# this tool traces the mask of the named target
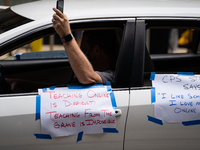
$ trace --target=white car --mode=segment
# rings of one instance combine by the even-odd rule
[[[0,10],[2,10],[8,8],[8,6],[1,6],[0,4]]]
[[[200,148],[200,127],[199,123],[186,126],[180,123],[171,123],[166,121],[161,124],[156,122],[154,105],[152,101],[152,81],[150,80],[151,72],[163,74],[175,74],[178,72],[200,72],[200,1],[178,0],[126,0],[116,1],[108,0],[104,1],[100,0],[68,0],[64,1],[64,13],[68,16],[72,30],[77,40],[79,40],[82,31],[92,29],[117,29],[121,38],[121,45],[117,63],[115,81],[112,86],[114,93],[118,109],[123,113],[116,118],[116,128],[120,133],[86,134],[80,142],[76,143],[77,135],[48,139],[37,139],[34,134],[41,133],[41,127],[40,120],[35,121],[36,111],[36,97],[38,94],[37,89],[57,85],[68,82],[74,75],[67,58],[63,58],[43,57],[40,59],[33,57],[28,57],[24,59],[13,59],[19,53],[30,53],[30,43],[40,38],[44,38],[43,48],[50,43],[47,39],[52,39],[53,34],[55,39],[54,46],[60,45],[58,50],[64,50],[52,25],[53,7],[56,7],[56,0],[44,0],[13,6],[7,9],[0,11],[0,55],[2,56],[0,62],[0,132],[0,150],[21,149],[31,149],[93,149],[97,150],[108,149],[122,150],[137,149],[147,149],[151,150],[160,149],[179,149],[184,150]],[[35,87],[31,87],[17,92],[13,92],[8,82],[16,79],[38,83]],[[12,60],[3,58],[7,58],[13,56]]]

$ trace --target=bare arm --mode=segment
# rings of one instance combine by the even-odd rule
[[[101,77],[95,72],[92,66],[88,60],[79,47],[77,43],[74,38],[71,41],[63,43],[65,49],[71,66],[78,79],[80,83],[86,84],[93,83],[101,83],[102,81]],[[53,20],[52,18],[54,28],[61,38],[71,33],[70,24],[69,26],[69,21],[66,15],[60,12],[58,9],[54,8],[52,9],[56,12],[53,16]]]

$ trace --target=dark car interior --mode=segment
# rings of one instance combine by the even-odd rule
[[[148,22],[147,23],[146,28],[150,30],[149,31],[150,35],[149,34],[150,41],[148,45],[148,50],[150,53],[154,66],[156,72],[200,72],[200,66],[199,62],[200,56],[199,50],[200,46],[200,22],[198,21],[159,21],[152,20]],[[172,30],[177,32],[176,33],[172,34]]]
[[[0,65],[1,72],[0,81],[1,88],[0,86],[0,93],[3,94],[13,93],[18,93],[37,92],[37,89],[40,88],[55,86],[65,86],[70,83],[69,81],[73,79],[74,75],[67,58],[50,58],[46,59],[39,59],[17,60],[0,60],[1,67]],[[11,41],[12,45],[10,44],[4,46],[0,51],[3,54],[8,53],[14,49],[29,43],[32,41],[42,37],[52,35],[50,34],[55,34],[55,31],[50,24],[50,26],[43,27],[25,35],[22,35],[19,39],[15,41],[15,40]],[[93,25],[94,29],[103,29],[109,28],[107,29],[113,28],[118,30],[121,39],[122,34],[123,26],[122,22],[113,25],[113,23],[109,24],[98,23],[98,25]],[[91,29],[90,24],[85,23],[81,26],[84,27],[80,29],[80,25],[77,27],[75,23],[72,27],[73,32],[74,31],[86,29]],[[14,44],[17,47],[13,47]],[[63,48],[62,50],[64,50],[64,46]],[[13,90],[10,89],[15,89]]]

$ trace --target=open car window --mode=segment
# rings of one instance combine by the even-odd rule
[[[32,31],[31,34],[25,34],[20,37],[19,40],[12,41],[10,42],[14,42],[5,46],[2,50],[9,51],[1,56],[0,60],[1,64],[0,68],[1,74],[2,83],[1,83],[3,90],[0,90],[0,94],[11,93],[20,93],[35,92],[39,88],[49,87],[54,86],[65,86],[75,77],[72,69],[67,58],[66,53],[58,35],[55,32],[51,25],[46,27],[42,27],[41,30],[37,30],[36,32]],[[122,38],[123,26],[124,22],[112,23],[107,22],[108,26],[105,27],[106,23],[94,23],[72,24],[71,26],[73,34],[80,47],[82,35],[85,30],[101,30],[114,29],[118,32],[120,39]],[[33,50],[33,44],[37,45],[36,46],[36,51]]]
[[[63,46],[60,40],[60,38],[57,34],[53,34],[51,35],[45,36],[34,41],[26,44],[22,46],[17,48],[10,52],[5,54],[0,57],[0,60],[27,60],[42,59],[67,58],[67,56]],[[80,45],[82,34],[83,31],[77,31],[73,32],[75,38],[79,46],[81,46]]]

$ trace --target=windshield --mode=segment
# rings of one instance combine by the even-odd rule
[[[32,20],[29,19],[21,16],[15,13],[9,8],[8,9],[2,10],[0,12],[0,34],[4,32],[14,28],[21,25],[25,24],[32,21]]]

